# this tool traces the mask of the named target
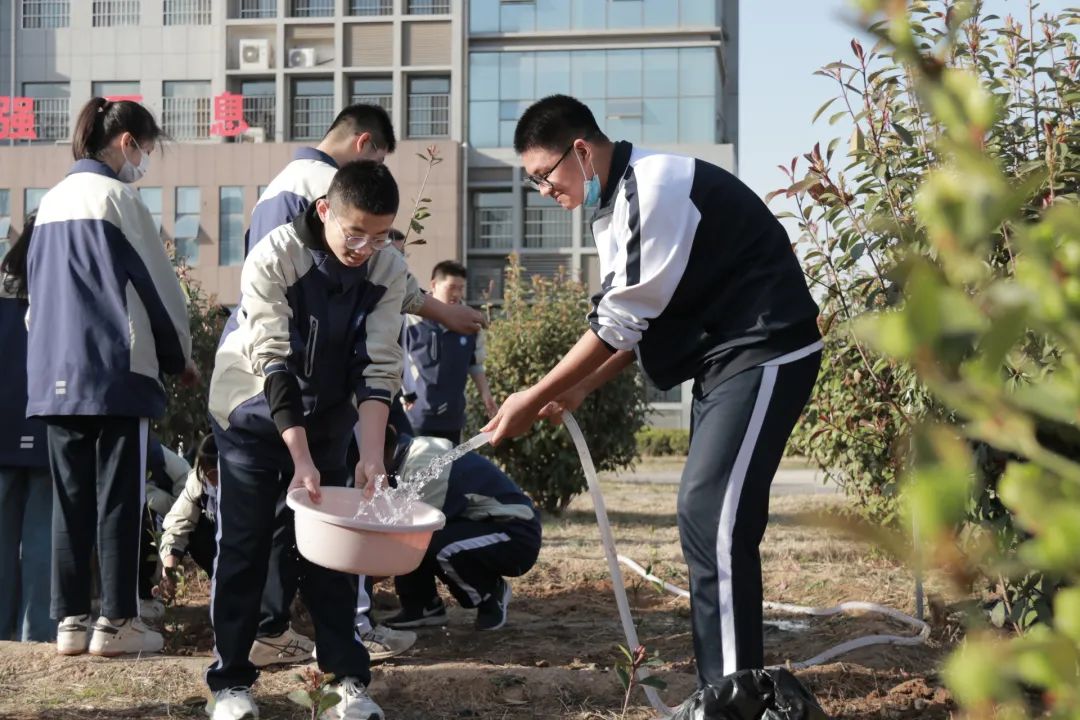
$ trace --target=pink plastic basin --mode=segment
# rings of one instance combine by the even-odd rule
[[[370,507],[359,488],[323,487],[321,503],[314,504],[305,488],[294,489],[287,495],[287,504],[295,512],[295,536],[299,552],[311,562],[331,569],[354,574],[384,577],[407,574],[418,567],[430,542],[432,533],[445,525],[445,517],[440,510],[421,502],[416,502],[407,518],[398,525],[383,525],[366,509]]]

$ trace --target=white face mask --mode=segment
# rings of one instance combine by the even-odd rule
[[[127,152],[122,148],[125,162],[118,174],[118,179],[125,183],[133,183],[138,181],[145,175],[149,168],[149,154],[145,151],[141,151],[141,159],[137,167],[128,159]]]

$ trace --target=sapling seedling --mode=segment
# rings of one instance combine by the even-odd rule
[[[625,659],[620,661],[615,664],[616,673],[625,692],[622,712],[624,717],[628,709],[631,696],[635,687],[640,686],[649,686],[661,690],[666,689],[666,682],[657,676],[649,675],[638,677],[639,670],[649,667],[655,667],[663,664],[658,653],[654,653],[652,657],[648,656],[646,649],[643,645],[638,645],[633,652],[619,643],[618,647]]]
[[[334,679],[334,674],[325,674],[313,667],[308,667],[293,675],[302,685],[302,689],[291,692],[287,696],[290,701],[309,711],[311,720],[317,720],[325,712],[336,705],[341,699],[340,695],[327,689],[329,685]]]

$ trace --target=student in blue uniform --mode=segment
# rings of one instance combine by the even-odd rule
[[[406,365],[404,383],[404,397],[409,421],[418,435],[446,438],[456,445],[460,443],[466,417],[465,385],[468,378],[472,378],[491,418],[497,409],[483,367],[485,356],[482,333],[469,336],[455,332],[435,321],[411,315],[407,317],[402,342],[406,352]],[[465,294],[466,272],[464,265],[447,259],[433,268],[431,283],[432,295],[443,302],[452,305],[462,305]]]
[[[154,219],[131,184],[144,177],[161,132],[150,112],[137,103],[93,98],[80,112],[73,135],[74,165],[67,176],[44,196],[40,204],[28,261],[29,310],[27,415],[45,419],[54,488],[52,613],[60,622],[56,646],[61,654],[91,653],[104,656],[161,650],[164,639],[139,620],[137,583],[149,419],[163,415],[167,400],[161,374],[181,374],[185,383],[195,382],[186,298],[161,241]],[[90,630],[90,554],[96,540],[102,588],[101,614]]]
[[[246,238],[248,252],[270,232],[284,224],[289,224],[317,199],[326,195],[331,181],[340,166],[359,159],[381,163],[397,146],[391,119],[381,106],[359,103],[347,107],[340,112],[318,145],[297,150],[295,157],[269,184],[255,206]],[[309,639],[295,631],[290,624],[290,610],[296,590],[295,580],[286,573],[288,555],[293,548],[284,546],[280,527],[273,544],[271,564],[262,603],[263,612],[256,641],[252,649],[252,661],[261,666],[279,662],[300,662],[310,658],[313,645]],[[406,293],[401,310],[435,318],[466,333],[477,333],[484,321],[484,316],[468,307],[446,305],[423,292],[410,272],[406,279]],[[356,625],[373,656],[384,658],[405,652],[415,641],[415,636],[372,626],[369,616],[370,600],[364,589],[369,583],[361,581],[357,602]],[[286,500],[283,496],[279,500],[282,511]]]
[[[49,617],[49,571],[51,548],[52,482],[49,472],[44,423],[34,419],[26,419],[27,387],[25,314],[27,309],[26,262],[34,221],[32,214],[26,218],[23,231],[4,257],[0,270],[0,374],[3,380],[0,384],[0,640],[51,642],[55,637],[56,625]]]
[[[405,263],[397,252],[381,252],[399,206],[398,186],[387,168],[373,161],[359,161],[342,166],[331,182],[326,197],[318,199],[292,222],[269,232],[246,258],[241,277],[241,301],[225,329],[217,353],[210,391],[211,423],[219,453],[217,556],[211,594],[211,615],[215,632],[215,661],[205,676],[213,695],[212,720],[257,717],[250,689],[258,674],[248,655],[257,632],[261,591],[265,585],[273,535],[280,530],[292,539],[292,510],[282,509],[278,499],[286,489],[303,488],[319,503],[321,486],[346,485],[346,449],[359,420],[359,460],[354,475],[356,487],[365,487],[383,472],[383,445],[390,401],[399,388],[403,356],[398,341],[405,284]],[[346,720],[382,718],[381,709],[367,694],[370,675],[368,652],[354,632],[355,578],[311,564],[294,551],[284,555],[283,576],[297,578],[315,627],[319,667],[336,677],[334,688],[342,698],[331,717]]]
[[[506,623],[511,590],[505,577],[520,577],[535,565],[541,545],[541,518],[529,497],[495,465],[478,453],[470,452],[443,470],[440,476],[425,485],[422,499],[446,514],[446,527],[435,532],[419,569],[395,579],[395,588],[403,609],[384,623],[393,628],[410,628],[446,625],[446,608],[436,590],[436,578],[442,581],[462,607],[477,609],[474,627],[482,631],[499,629]],[[426,468],[434,459],[453,447],[445,438],[400,436],[391,428],[387,429],[385,462],[388,471],[403,478]]]
[[[811,393],[820,364],[822,345],[816,322],[818,314],[786,232],[760,199],[733,175],[703,160],[652,151],[607,139],[587,106],[573,98],[556,94],[534,104],[519,118],[514,145],[532,185],[568,210],[583,205],[590,213],[603,281],[588,318],[590,329],[541,382],[509,397],[486,429],[493,432],[492,444],[526,433],[539,416],[553,417],[578,407],[583,398],[638,359],[645,374],[662,390],[693,378],[692,439],[678,497],[678,519],[684,555],[689,566],[695,655],[701,684],[714,684],[737,670],[763,667],[761,567],[758,548],[767,524],[769,488],[791,431]]]

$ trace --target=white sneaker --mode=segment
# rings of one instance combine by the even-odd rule
[[[269,636],[256,639],[249,653],[249,659],[257,668],[277,664],[301,663],[311,659],[315,643],[307,637],[293,630],[291,624],[284,632],[277,636]]]
[[[77,655],[85,653],[88,649],[89,637],[90,615],[86,615],[65,617],[58,625],[57,636],[57,652],[61,655]]]
[[[338,694],[341,698],[337,705],[326,711],[320,716],[320,720],[384,720],[384,715],[382,710],[370,697],[365,686],[361,684],[354,678],[347,677],[338,682],[330,684],[327,689]]]
[[[411,648],[417,640],[416,632],[395,630],[383,625],[378,626],[359,637],[367,650],[372,661],[381,661],[402,654]]]
[[[241,720],[246,718],[256,720],[259,716],[258,709],[252,697],[250,688],[244,687],[235,687],[214,692],[212,698],[205,707],[206,714],[213,720]]]
[[[139,618],[131,618],[120,620],[111,620],[100,616],[93,626],[89,650],[92,655],[107,657],[114,657],[125,654],[160,652],[164,646],[163,636],[149,627]]]
[[[139,603],[140,616],[144,621],[153,622],[161,621],[165,614],[165,606],[161,601],[154,599],[145,600],[140,598]]]

